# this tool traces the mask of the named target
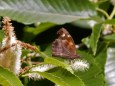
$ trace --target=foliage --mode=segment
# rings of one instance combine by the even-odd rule
[[[114,17],[115,13],[115,1],[113,0],[0,0],[0,15],[1,17],[6,16],[10,17],[14,22],[15,29],[17,36],[20,36],[20,41],[28,42],[37,47],[37,49],[31,50],[27,49],[23,49],[22,52],[21,62],[21,67],[22,69],[19,75],[14,75],[10,70],[6,69],[2,66],[1,68],[0,66],[0,85],[5,86],[22,86],[22,84],[25,86],[43,86],[43,84],[50,86],[58,85],[61,86],[114,86],[115,84],[115,67],[114,69],[115,61],[115,42],[114,44],[115,37],[114,39],[115,33],[115,21]],[[86,61],[89,66],[89,69],[85,69],[84,71],[76,71],[72,66],[72,61],[61,58],[52,57],[51,52],[52,54],[51,47],[51,42],[55,37],[56,36],[51,34],[64,26],[66,28],[68,24],[70,24],[76,28],[78,28],[82,31],[80,35],[81,35],[85,34],[83,32],[87,30],[87,31],[91,30],[92,32],[86,36],[81,38],[80,41],[79,47],[77,50],[77,54],[81,55],[80,56],[79,60],[84,62]],[[18,26],[16,25],[17,21],[19,25],[23,25],[23,27],[19,30],[23,29],[20,34],[24,34],[22,38],[18,32]],[[0,41],[1,43],[4,37],[5,37],[2,31],[0,31]],[[44,33],[47,37],[51,38],[49,39],[45,38],[42,34]],[[25,43],[21,43],[24,45],[31,46],[31,45]],[[52,32],[51,32],[47,30],[53,29]],[[73,30],[72,27],[67,30]],[[48,80],[48,84],[44,82]],[[37,38],[38,36],[42,37],[38,39]],[[44,43],[41,42],[43,39]],[[42,84],[41,83],[40,85],[41,81],[43,81]],[[2,47],[0,50],[1,55],[1,51]],[[77,33],[76,31],[75,34]],[[46,41],[48,40],[49,42]]]
[[[17,77],[11,72],[1,67],[0,68],[0,85],[3,86],[23,86],[23,85]]]

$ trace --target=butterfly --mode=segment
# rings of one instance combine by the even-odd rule
[[[74,59],[80,57],[76,52],[76,49],[75,44],[73,39],[69,33],[65,28],[61,28],[58,32],[57,30],[57,34],[60,36],[52,43],[52,56],[56,57],[60,57],[68,59]]]

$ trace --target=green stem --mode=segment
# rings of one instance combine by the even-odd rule
[[[107,12],[102,9],[98,8],[97,7],[97,11],[98,11],[104,14],[107,18],[108,20],[109,18],[109,16]]]
[[[115,5],[113,9],[113,10],[108,19],[112,19],[114,17],[115,13]]]
[[[38,49],[36,49],[36,52],[39,53],[40,56],[44,58],[49,57],[47,55],[42,52]]]

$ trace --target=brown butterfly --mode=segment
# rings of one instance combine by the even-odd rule
[[[77,54],[76,55],[76,51],[75,44],[71,36],[67,30],[63,28],[62,28],[56,33],[59,35],[58,39],[55,40],[52,44],[52,56],[59,57],[61,57],[69,59],[74,59],[80,56]]]

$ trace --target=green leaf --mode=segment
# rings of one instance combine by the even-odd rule
[[[105,74],[107,85],[108,86],[114,86],[115,84],[115,46],[113,43],[114,46],[110,46],[107,50],[107,58],[105,68]]]
[[[48,57],[50,58],[45,58],[44,61],[44,63],[52,64],[63,68],[68,70],[69,71],[73,74],[73,71],[71,67],[67,64],[63,62],[53,58],[54,57]]]
[[[114,41],[115,39],[115,34],[110,34],[112,35],[107,35],[103,37],[105,40]]]
[[[99,42],[97,52],[97,56],[96,54],[95,59],[98,63],[98,65],[102,70],[103,68],[103,72],[104,72],[105,62],[106,64],[107,52],[107,48],[109,43],[103,42]]]
[[[46,30],[56,25],[52,23],[41,23],[41,24],[35,27],[25,27],[24,30],[24,38],[23,36],[24,41],[28,42],[35,38],[37,35]]]
[[[106,20],[102,23],[109,24],[115,24],[115,19],[110,19],[112,20]]]
[[[96,23],[103,22],[102,18],[98,16],[94,17],[92,17],[85,19],[81,19],[78,21],[72,22],[72,24],[83,28],[86,29],[92,29],[92,28]]]
[[[0,41],[1,43],[4,37],[3,31],[1,29],[0,32]]]
[[[23,86],[19,79],[11,72],[1,67],[0,68],[0,86]]]
[[[75,21],[79,19],[84,19],[89,18],[93,16],[97,16],[97,13],[95,9],[96,8],[94,3],[92,3],[88,0],[83,0],[85,1],[79,0],[30,0],[32,1],[28,0],[0,0],[0,16],[9,16],[11,19],[16,20],[20,22],[28,24],[28,23],[45,22],[53,22],[59,24],[67,23],[70,22]]]
[[[87,47],[88,48],[90,48],[90,44],[89,41],[90,41],[89,37],[85,37],[87,38],[83,38],[82,41]]]
[[[100,35],[102,27],[102,23],[98,23],[100,24],[97,24],[93,27],[92,32],[90,39],[90,45],[92,49],[93,53],[93,55],[95,55],[97,50],[97,44],[99,40]]]
[[[51,81],[58,85],[63,86],[85,86],[83,82],[82,83],[82,79],[81,81],[80,78],[76,76],[75,76],[66,70],[65,70],[61,68],[55,68],[51,70],[50,70],[47,72],[38,72],[38,71],[34,73],[37,73],[41,75]]]
[[[83,79],[82,80],[85,84],[85,86],[105,86],[105,81],[103,71],[98,65],[98,61],[97,63],[96,61],[92,55],[90,54],[87,53],[89,52],[79,51],[78,52],[82,58],[84,58],[89,64],[89,69],[83,72],[76,72],[75,74],[81,78],[79,79]]]

